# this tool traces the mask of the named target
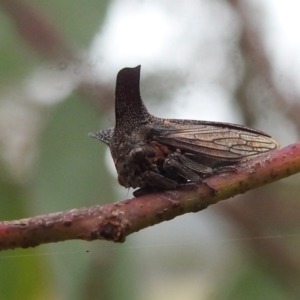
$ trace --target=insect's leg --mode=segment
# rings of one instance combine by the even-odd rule
[[[171,179],[157,173],[150,171],[146,171],[143,177],[145,181],[147,186],[155,186],[165,190],[173,190],[177,188],[177,183]]]
[[[215,193],[217,193],[217,190],[206,182],[207,181],[202,180],[200,176],[193,171],[196,170],[198,164],[201,168],[202,166],[202,165],[196,163],[186,158],[182,155],[178,153],[172,153],[165,159],[164,164],[163,166],[166,172],[173,175],[174,176],[180,176],[186,179],[191,182],[186,183],[189,184],[187,185],[202,183],[206,185],[208,187]],[[206,167],[206,173],[210,174],[212,173],[212,169],[208,167],[203,166],[204,171]],[[187,167],[191,164],[191,168]],[[181,161],[188,162],[188,164],[183,162]]]
[[[202,174],[203,176],[207,176],[211,175],[218,174],[225,172],[237,172],[237,170],[235,166],[234,165],[230,165],[218,167],[213,169],[194,161],[185,155],[178,153],[175,152],[170,155],[175,156],[182,164],[188,167],[198,173]]]
[[[134,191],[133,195],[136,197],[144,195],[152,192],[157,192],[165,190],[175,190],[178,186],[178,184],[174,181],[157,173],[150,171],[146,171],[143,176],[143,182],[144,180],[146,186],[135,191]]]
[[[172,152],[169,156],[177,160],[185,166],[190,169],[204,176],[208,176],[213,174],[213,170],[212,168],[201,164],[189,158],[185,155],[175,152],[173,154]]]
[[[213,174],[219,174],[225,172],[233,172],[237,173],[238,172],[237,168],[233,165],[228,165],[230,166],[223,166],[213,169]]]
[[[176,157],[168,156],[165,160],[163,166],[163,167],[167,174],[175,178],[176,177],[180,176],[196,184],[201,182],[201,179],[199,175],[198,175],[186,166],[177,160]]]
[[[133,193],[134,197],[138,197],[152,193],[158,191],[158,190],[152,188],[154,187],[147,186],[149,187],[140,188],[134,191]]]

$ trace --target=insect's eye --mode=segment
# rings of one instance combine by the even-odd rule
[[[139,158],[143,158],[144,154],[144,152],[142,148],[140,147],[136,147],[138,148],[134,148],[130,151],[129,155],[134,158],[139,159]]]

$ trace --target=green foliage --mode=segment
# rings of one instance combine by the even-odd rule
[[[108,187],[111,180],[106,171],[106,167],[104,163],[104,155],[105,145],[100,143],[95,140],[88,137],[88,133],[99,128],[99,124],[97,116],[90,106],[74,96],[61,104],[52,119],[43,137],[41,157],[39,165],[40,169],[37,181],[37,185],[38,193],[37,198],[39,203],[43,203],[44,212],[38,211],[42,213],[53,211],[71,209],[77,207],[93,205],[112,201],[111,193]]]
[[[27,251],[25,256],[23,250],[8,251],[4,253],[1,253],[0,259],[1,263],[0,274],[0,295],[1,299],[11,300],[20,299],[51,299],[51,295],[49,282],[46,278],[47,270],[43,262],[43,258],[37,255],[39,251],[37,249],[33,250],[32,249]]]
[[[1,77],[0,86],[0,90],[2,87],[6,87],[7,83],[12,83],[16,80],[21,79],[35,65],[38,60],[35,54],[31,52],[29,48],[26,45],[22,44],[22,41],[15,27],[14,23],[7,15],[0,11],[0,79]]]
[[[253,261],[253,264],[241,272],[237,277],[233,276],[232,280],[236,280],[231,288],[226,287],[228,294],[225,298],[223,292],[219,299],[227,300],[236,299],[251,300],[260,300],[269,299],[276,300],[287,299],[291,299],[286,292],[275,280],[272,274],[268,273],[264,269],[260,268]]]

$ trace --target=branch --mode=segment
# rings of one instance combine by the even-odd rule
[[[104,239],[116,242],[124,242],[127,235],[145,228],[174,218],[185,213],[201,211],[210,205],[260,186],[270,183],[300,172],[300,142],[292,145],[235,165],[236,170],[206,178],[206,182],[219,192],[214,194],[207,185],[200,184],[196,189],[182,189],[174,191],[167,191],[163,193],[151,194],[136,198],[125,200],[117,203],[78,209],[14,221],[8,221],[0,222],[0,250],[33,247],[45,243],[55,242],[73,239],[80,239],[88,241]]]
[[[250,101],[253,99],[245,94],[249,93],[245,87],[249,84],[249,78],[254,77],[259,77],[260,84],[262,82],[261,78],[263,77],[264,87],[270,95],[268,96],[272,101],[272,105],[278,109],[281,113],[284,112],[290,119],[296,127],[299,134],[300,130],[299,114],[300,112],[299,97],[296,92],[284,93],[275,85],[273,78],[273,67],[267,54],[266,48],[263,44],[261,33],[261,26],[257,25],[257,21],[253,16],[256,12],[255,8],[239,0],[227,0],[235,7],[242,22],[242,30],[240,43],[242,53],[245,57],[244,61],[247,63],[246,74],[237,93],[237,98],[239,103],[242,107],[243,112],[248,114],[248,119],[252,119],[254,117],[249,115],[252,110],[248,108],[254,104]]]
[[[44,13],[33,5],[19,0],[0,0],[0,6],[12,20],[14,25],[22,38],[32,49],[45,56],[51,59],[71,58],[72,52],[69,46],[59,29],[55,28],[54,22],[48,21]]]

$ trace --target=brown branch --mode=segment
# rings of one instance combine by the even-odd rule
[[[279,111],[286,114],[295,125],[299,134],[300,130],[299,114],[300,112],[299,97],[295,92],[288,95],[280,90],[273,81],[272,75],[273,73],[273,68],[262,40],[262,37],[259,30],[262,25],[257,25],[257,20],[255,17],[255,9],[250,5],[239,0],[228,0],[228,2],[234,6],[242,23],[242,29],[240,43],[241,50],[246,64],[246,73],[242,83],[237,93],[238,102],[243,109],[244,114],[248,120],[247,124],[253,124],[252,120],[257,116],[251,114],[253,103],[253,99],[248,97],[246,88],[251,78],[259,78],[260,83],[263,79],[265,89],[269,94],[269,98],[272,99],[272,104],[276,106]]]
[[[300,142],[294,144],[266,155],[263,155],[236,165],[236,171],[232,171],[213,176],[207,179],[207,183],[217,189],[219,193],[212,193],[211,189],[201,183],[197,189],[170,191],[157,194],[151,194],[117,203],[78,209],[46,215],[15,221],[5,221],[0,223],[0,250],[13,249],[19,247],[33,247],[44,243],[55,242],[72,239],[80,239],[89,241],[103,239],[118,242],[124,242],[126,236],[142,229],[174,218],[185,213],[201,211],[210,205],[257,187],[282,179],[300,171]]]
[[[0,0],[0,6],[12,20],[15,27],[22,38],[32,49],[45,56],[51,59],[71,58],[72,52],[68,44],[59,29],[55,28],[54,22],[48,21],[44,13],[29,3],[17,0]]]

